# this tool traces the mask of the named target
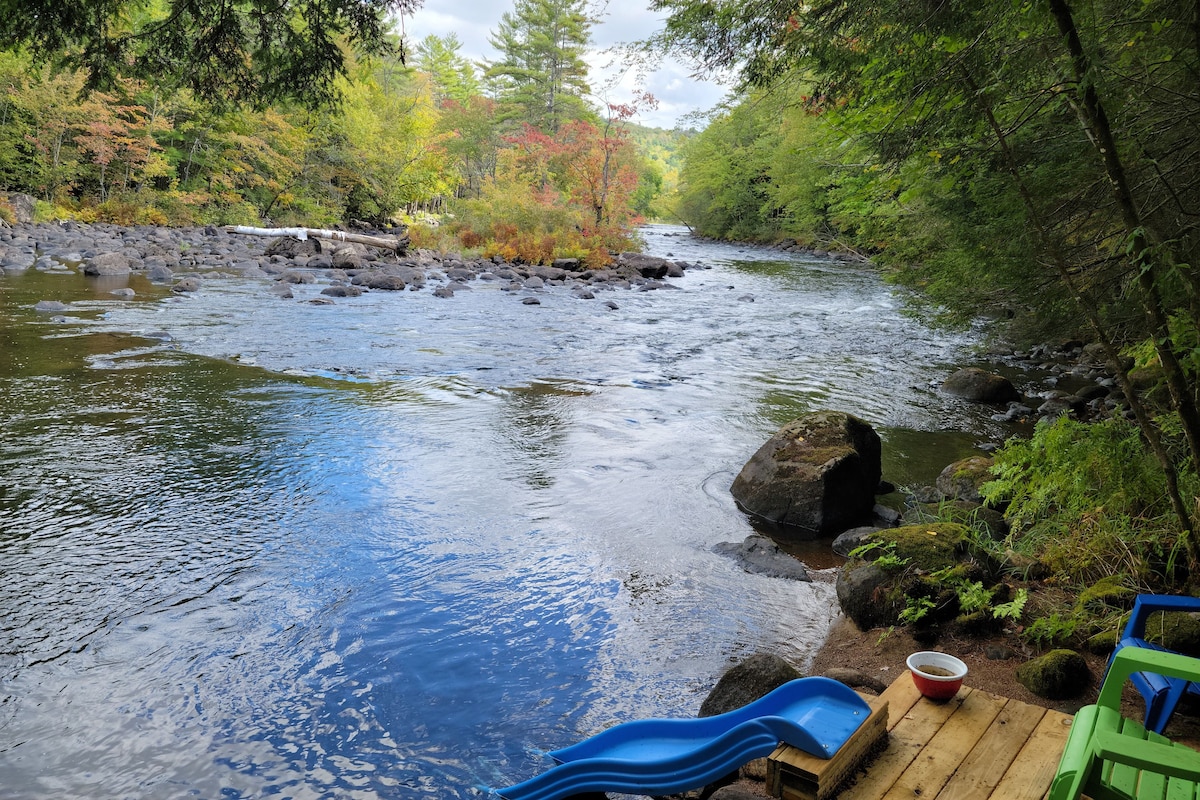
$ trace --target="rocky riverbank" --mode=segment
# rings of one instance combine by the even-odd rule
[[[647,291],[671,287],[668,279],[677,278],[696,265],[633,253],[623,253],[604,269],[588,269],[577,259],[558,259],[551,265],[512,264],[497,258],[484,259],[423,250],[399,252],[348,242],[319,239],[268,238],[236,234],[217,227],[192,228],[134,227],[66,222],[20,225],[0,231],[0,270],[12,274],[34,269],[50,272],[80,272],[86,275],[109,278],[137,273],[180,294],[202,291],[208,282],[238,277],[263,279],[266,290],[277,297],[292,298],[292,284],[328,283],[314,303],[329,304],[370,291],[426,290],[446,299],[483,281],[520,296],[525,304],[538,305],[536,291],[549,287],[563,287],[581,300],[595,299],[597,292],[624,290]],[[131,296],[127,288],[113,290]]]

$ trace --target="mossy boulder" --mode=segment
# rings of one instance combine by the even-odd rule
[[[1146,623],[1145,637],[1147,641],[1193,657],[1200,657],[1200,620],[1197,616],[1187,612],[1165,612],[1151,614]]]
[[[1078,696],[1090,685],[1092,677],[1086,661],[1079,653],[1065,649],[1057,649],[1029,661],[1017,668],[1016,675],[1018,682],[1035,695],[1053,700],[1062,700]]]
[[[841,610],[862,630],[898,624],[910,597],[931,598],[938,608],[948,609],[952,616],[958,613],[952,591],[948,593],[927,578],[930,573],[952,567],[968,571],[975,568],[966,549],[970,531],[965,526],[954,523],[934,523],[926,525],[913,525],[880,530],[868,537],[867,542],[879,546],[844,565],[838,576],[836,588]]]
[[[1094,614],[1103,614],[1113,609],[1130,609],[1136,597],[1136,591],[1125,585],[1121,576],[1108,576],[1085,588],[1081,591],[1076,604],[1076,611]]]
[[[907,561],[909,565],[923,572],[932,572],[958,564],[970,535],[966,526],[956,523],[937,523],[903,526],[891,529],[882,529],[870,540],[892,545],[889,549],[899,558]]]
[[[786,424],[748,460],[733,482],[731,493],[743,509],[768,521],[820,533],[838,533],[872,519],[876,493],[882,477],[880,438],[868,423],[850,414],[833,410],[807,414]]]
[[[940,473],[935,483],[936,488],[944,497],[957,501],[981,502],[980,486],[992,479],[990,471],[994,463],[992,457],[974,456],[951,463]]]

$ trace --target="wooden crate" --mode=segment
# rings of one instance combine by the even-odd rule
[[[874,753],[882,749],[888,733],[888,702],[881,698],[867,698],[872,710],[870,716],[834,755],[828,759],[817,757],[782,743],[768,759],[766,787],[770,794],[783,800],[826,800]]]

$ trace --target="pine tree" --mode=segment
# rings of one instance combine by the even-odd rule
[[[590,92],[587,65],[582,56],[589,43],[593,21],[586,13],[585,0],[517,0],[512,12],[505,12],[490,42],[501,54],[501,59],[488,65],[487,78],[496,81],[500,100],[516,109],[511,116],[553,134],[567,121],[590,115],[585,98]]]
[[[449,99],[461,104],[465,103],[472,97],[480,94],[482,90],[474,65],[460,54],[461,43],[456,34],[452,32],[443,37],[429,35],[419,42],[414,51],[414,61],[416,68],[429,76],[431,83],[431,94],[435,102],[440,105],[443,101]]]

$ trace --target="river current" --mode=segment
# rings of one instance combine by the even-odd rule
[[[647,252],[702,264],[660,291],[611,291],[583,301],[561,287],[514,295],[480,282],[448,299],[423,292],[381,292],[314,306],[321,286],[297,286],[295,301],[274,298],[261,280],[210,280],[193,296],[177,296],[134,278],[132,301],[74,273],[0,274],[0,793],[4,798],[466,798],[531,777],[550,765],[542,753],[634,717],[692,715],[728,666],[758,651],[778,652],[803,669],[837,612],[827,542],[788,544],[819,571],[811,584],[753,575],[711,548],[755,532],[727,491],[740,466],[779,426],[806,410],[833,408],[863,416],[884,439],[885,477],[899,484],[926,482],[989,435],[987,423],[930,387],[971,357],[972,338],[933,330],[904,312],[903,301],[869,269],[824,259],[694,240],[678,227],[646,228]],[[44,298],[69,302],[62,319],[33,311]]]

